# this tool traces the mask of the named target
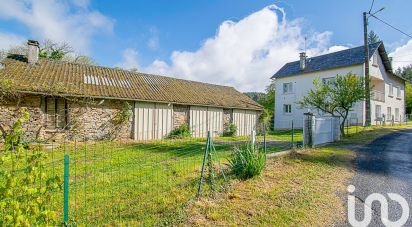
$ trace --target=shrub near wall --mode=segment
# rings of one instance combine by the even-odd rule
[[[235,148],[234,152],[229,160],[229,164],[231,168],[232,173],[238,178],[244,180],[260,175],[265,165],[266,160],[266,156],[264,152],[259,150],[257,147],[251,144],[248,144],[243,146]]]
[[[190,137],[191,137],[191,133],[189,127],[187,123],[183,123],[185,124],[182,124],[178,127],[172,130],[169,135],[168,138],[175,139]]]
[[[237,130],[237,126],[235,124],[231,123],[225,123],[224,126],[223,136],[228,137],[232,137],[236,135]]]

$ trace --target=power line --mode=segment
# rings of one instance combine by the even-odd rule
[[[374,4],[375,0],[373,0],[370,8],[369,13],[370,14],[372,9],[373,9]]]
[[[412,39],[412,35],[410,35],[405,32],[404,32],[398,28],[381,19],[372,14],[370,14],[370,16],[385,24],[390,27],[407,36]]]

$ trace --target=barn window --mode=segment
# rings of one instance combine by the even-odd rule
[[[53,97],[46,97],[45,100],[46,125],[47,128],[54,129],[64,129],[67,124],[67,103],[65,99]]]

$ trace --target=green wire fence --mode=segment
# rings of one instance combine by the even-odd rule
[[[83,139],[71,141],[62,141],[58,144],[49,144],[31,143],[26,151],[26,156],[35,150],[41,151],[47,155],[41,162],[39,171],[41,178],[32,183],[40,186],[46,183],[41,180],[55,177],[61,180],[59,186],[48,191],[44,198],[44,210],[55,212],[58,220],[57,224],[72,225],[177,225],[185,221],[185,214],[188,204],[204,196],[210,196],[215,191],[219,191],[227,185],[229,175],[228,159],[236,146],[240,146],[253,141],[268,153],[291,149],[301,142],[301,130],[296,129],[265,133],[268,127],[261,127],[254,138],[248,137],[230,137],[167,139],[156,141],[131,142],[111,141],[87,141]],[[202,187],[201,192],[199,188],[205,155],[211,155],[212,163],[208,170],[214,171],[214,187]],[[4,169],[11,169],[18,170],[13,173],[23,180],[28,163],[15,163],[11,160],[0,167]],[[14,210],[4,207],[0,212],[0,219],[4,220]],[[0,182],[6,180],[2,178]]]

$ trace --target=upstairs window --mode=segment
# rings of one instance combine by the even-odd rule
[[[389,96],[393,97],[393,85],[391,84],[389,84]]]
[[[293,91],[293,84],[291,83],[284,83],[283,86],[283,93],[285,94],[292,93]]]
[[[64,129],[67,124],[67,103],[65,99],[53,97],[46,97],[45,100],[45,104],[46,124],[46,128],[51,129]]]
[[[397,87],[397,98],[400,99],[401,99],[401,91],[400,87]]]

